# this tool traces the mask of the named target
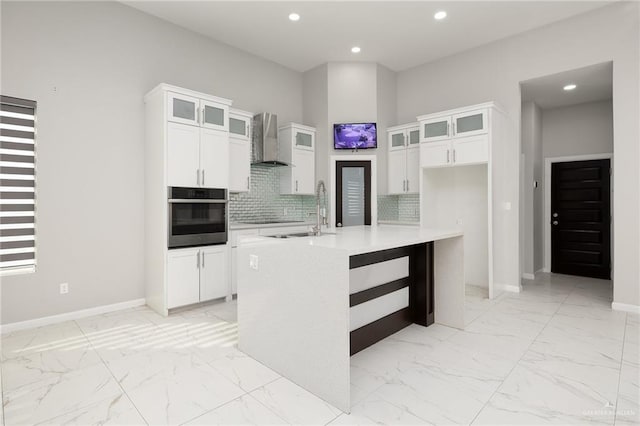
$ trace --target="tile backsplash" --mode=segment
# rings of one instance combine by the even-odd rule
[[[236,222],[266,220],[289,220],[293,221],[304,220],[315,221],[315,197],[310,195],[280,195],[279,168],[275,167],[253,167],[251,169],[251,187],[249,193],[230,193],[229,199],[230,222]],[[311,212],[313,215],[306,214]]]
[[[269,220],[315,221],[315,197],[311,195],[280,195],[279,184],[279,167],[257,167],[253,166],[251,170],[251,188],[249,193],[231,193],[229,206],[230,222]],[[411,195],[391,195],[377,196],[378,220],[419,221],[419,197],[416,193]]]
[[[381,220],[407,221],[418,222],[420,219],[420,213],[419,209],[420,203],[418,194],[411,194],[407,195],[386,195],[378,196],[378,219]]]

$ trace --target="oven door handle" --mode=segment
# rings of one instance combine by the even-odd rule
[[[185,203],[192,204],[190,203],[203,204],[225,204],[229,202],[226,200],[218,200],[192,199],[194,200],[188,199],[168,199],[169,204],[170,203]]]

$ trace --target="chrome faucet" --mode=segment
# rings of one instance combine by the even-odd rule
[[[320,180],[317,184],[316,191],[316,225],[312,228],[312,232],[314,236],[321,236],[321,229],[322,225],[328,226],[328,219],[326,213],[327,202],[326,201],[326,189],[324,181]],[[320,194],[321,190],[323,195],[324,201],[324,208],[321,209],[320,204]]]

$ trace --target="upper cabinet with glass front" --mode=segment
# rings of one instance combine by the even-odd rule
[[[451,117],[438,117],[436,118],[431,118],[420,122],[420,140],[423,142],[433,142],[450,138],[451,122]]]
[[[484,134],[488,132],[487,125],[487,109],[478,110],[456,114],[451,117],[452,125],[452,137],[463,137]]]
[[[421,168],[429,168],[488,163],[490,154],[492,127],[492,117],[501,110],[494,102],[488,102],[481,104],[474,105],[417,117],[420,124],[421,160]]]
[[[221,98],[210,96],[203,98],[182,93],[170,92],[168,94],[167,116],[169,121],[208,128],[218,130],[229,131],[229,108],[231,101]]]
[[[315,129],[307,126],[297,125],[293,124],[291,128],[295,142],[295,148],[313,151],[315,142]]]
[[[488,133],[487,122],[488,110],[485,108],[475,110],[449,114],[441,113],[418,117],[420,124],[420,142],[434,142],[453,138],[471,136]]]

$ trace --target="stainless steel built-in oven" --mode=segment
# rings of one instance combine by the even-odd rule
[[[172,248],[219,244],[227,243],[227,189],[192,188],[178,187],[168,187],[168,247]]]

